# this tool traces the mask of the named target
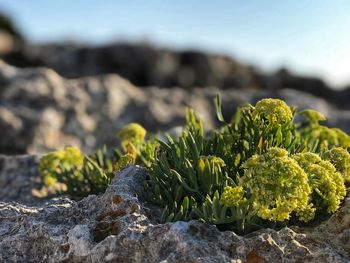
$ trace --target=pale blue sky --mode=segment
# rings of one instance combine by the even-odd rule
[[[30,40],[36,42],[74,39],[96,43],[102,43],[114,40],[147,40],[159,45],[179,48],[196,47],[214,52],[227,53],[245,62],[254,64],[265,70],[271,71],[281,66],[286,66],[295,72],[303,74],[316,74],[337,87],[350,83],[350,0],[274,1],[252,0],[223,0],[219,1],[207,0],[142,0],[117,1],[107,0],[0,0],[0,9],[7,11],[16,18],[19,26]]]

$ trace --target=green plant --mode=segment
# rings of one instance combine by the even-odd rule
[[[293,156],[300,166],[305,172],[307,175],[309,183],[311,190],[310,203],[312,202],[313,206],[321,213],[324,209],[329,213],[335,212],[338,209],[341,202],[344,198],[346,194],[346,191],[344,183],[344,179],[342,176],[330,162],[322,160],[320,156],[314,153],[305,152],[307,153],[300,153]]]
[[[85,156],[77,147],[66,147],[65,149],[52,152],[42,157],[39,164],[39,170],[43,178],[44,183],[49,186],[53,186],[58,182],[65,184],[67,189],[66,192],[73,196],[83,196],[92,193],[97,193],[102,191],[107,187],[111,177],[112,177],[112,168],[110,160],[106,156],[106,147],[104,147],[91,156]]]
[[[136,123],[130,123],[122,128],[117,135],[121,143],[121,147],[124,154],[121,154],[119,150],[114,150],[119,153],[119,159],[116,164],[116,168],[120,169],[124,168],[128,164],[140,164],[148,168],[154,160],[158,143],[156,139],[152,138],[145,140],[146,130],[140,125]]]
[[[114,149],[111,154],[105,146],[90,155],[84,155],[77,147],[66,147],[65,149],[52,152],[42,157],[39,164],[39,170],[43,178],[45,185],[52,186],[58,182],[64,184],[66,189],[65,192],[72,196],[81,197],[92,193],[93,194],[104,192],[116,172],[131,164],[140,164],[148,168],[155,157],[155,153],[158,142],[154,139],[145,141],[146,131],[140,124],[132,123],[123,128],[118,134],[121,146],[120,149]]]
[[[202,122],[190,108],[186,113],[186,124],[179,139],[167,135],[163,141],[153,137],[146,140],[146,130],[135,122],[124,127],[118,134],[121,147],[114,150],[110,158],[106,147],[89,156],[84,156],[75,149],[75,156],[69,154],[67,150],[50,153],[42,158],[40,164],[42,174],[48,183],[62,182],[66,184],[69,193],[82,195],[101,192],[105,189],[116,171],[122,169],[129,164],[140,164],[149,170],[149,177],[144,184],[143,198],[148,202],[158,206],[163,210],[160,221],[164,222],[195,219],[214,224],[223,229],[231,229],[241,233],[246,233],[261,227],[268,226],[286,225],[290,222],[298,224],[315,220],[335,212],[339,207],[346,194],[345,184],[350,181],[350,155],[346,149],[350,144],[350,137],[340,129],[327,127],[319,124],[326,119],[322,114],[314,110],[307,110],[300,112],[278,99],[263,99],[254,105],[249,105],[239,108],[230,122],[225,122],[221,112],[221,102],[218,96],[215,101],[217,116],[222,124],[220,129],[206,132]],[[295,121],[297,114],[305,118],[307,122],[299,123]]]
[[[241,183],[249,194],[249,198],[253,204],[253,208],[258,216],[264,219],[275,221],[283,221],[289,219],[292,213],[305,210],[308,204],[311,191],[307,175],[294,159],[290,157],[287,150],[280,148],[274,147],[268,149],[266,153],[259,155],[254,155],[250,158],[242,165],[244,169],[244,174],[240,179]]]
[[[248,105],[239,109],[231,122],[225,123],[220,110],[220,99],[216,99],[217,116],[223,124],[219,130],[205,133],[201,120],[197,118],[192,110],[188,110],[186,116],[186,125],[180,138],[176,139],[168,137],[168,141],[160,142],[160,149],[149,171],[151,176],[144,187],[149,190],[145,191],[146,199],[163,208],[162,222],[197,219],[217,225],[225,229],[233,229],[241,233],[245,233],[262,226],[273,223],[308,222],[314,219],[316,215],[333,213],[338,208],[346,193],[344,181],[349,172],[349,157],[345,148],[333,148],[337,146],[347,147],[348,135],[338,129],[322,126],[318,123],[326,118],[316,111],[310,110],[299,113],[308,118],[307,124],[295,123],[295,117],[298,113],[284,102],[276,99],[263,99],[254,106]],[[314,132],[319,129],[335,131],[335,138]]]
[[[330,148],[337,147],[350,147],[350,136],[340,129],[338,128],[331,128],[324,126],[319,123],[320,121],[324,121],[326,120],[325,116],[318,112],[310,109],[300,112],[300,115],[304,116],[308,121],[308,125],[301,130],[301,136],[310,143],[314,144],[316,152],[323,152]]]
[[[331,162],[335,167],[342,175],[344,179],[345,182],[350,182],[350,156],[349,152],[345,149],[340,147],[336,147],[323,153],[322,157],[327,160]]]
[[[52,152],[42,157],[39,164],[39,170],[46,185],[54,185],[57,181],[56,174],[64,173],[66,171],[74,173],[78,170],[82,168],[84,160],[84,156],[78,148],[74,147],[67,147],[63,150],[60,150]]]

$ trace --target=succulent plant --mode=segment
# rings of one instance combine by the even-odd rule
[[[303,116],[307,119],[309,123],[307,126],[300,130],[301,135],[308,143],[308,145],[314,145],[313,147],[315,152],[323,152],[334,147],[350,147],[350,136],[340,129],[338,128],[331,128],[324,126],[319,123],[321,121],[325,121],[326,117],[322,114],[314,110],[309,109],[298,113]]]
[[[148,168],[154,159],[156,149],[158,142],[154,139],[145,141],[146,131],[140,124],[132,123],[125,126],[118,134],[120,142],[120,149],[115,149],[110,153],[105,145],[90,155],[84,155],[77,147],[67,147],[63,150],[60,150],[49,153],[41,158],[39,166],[41,175],[46,186],[57,184],[57,182],[62,183],[66,186],[66,192],[71,195],[79,197],[87,195],[91,193],[101,193],[106,189],[114,175],[115,172],[124,168],[130,164],[141,164]]]
[[[160,221],[164,222],[195,219],[218,225],[222,229],[231,229],[243,234],[258,228],[275,224],[301,223],[317,220],[318,215],[331,214],[338,209],[346,194],[345,183],[350,181],[350,155],[346,149],[350,144],[349,135],[337,128],[329,128],[320,124],[325,118],[322,114],[314,110],[297,111],[280,99],[263,99],[254,105],[249,105],[239,108],[230,123],[225,121],[221,113],[221,100],[217,96],[215,102],[218,118],[222,125],[220,129],[206,132],[202,122],[190,108],[186,112],[186,123],[180,137],[174,138],[168,135],[163,140],[152,137],[146,140],[146,130],[138,124],[132,123],[123,128],[118,134],[121,146],[109,155],[106,146],[90,156],[84,156],[73,151],[50,153],[42,158],[40,165],[42,174],[47,183],[63,182],[68,185],[69,192],[75,194],[99,193],[105,189],[116,171],[130,164],[139,164],[148,169],[149,177],[144,184],[143,199],[163,209]],[[308,123],[295,123],[296,114],[306,117]],[[76,162],[72,163],[65,161],[77,158]]]
[[[65,149],[52,152],[46,155],[41,158],[39,166],[39,170],[46,185],[53,185],[57,180],[56,175],[63,172],[68,171],[73,173],[77,170],[79,170],[82,168],[84,160],[84,156],[82,152],[78,148],[74,147],[66,147]]]
[[[335,150],[330,154],[339,141],[335,142],[329,137],[319,137],[312,132],[320,128],[319,121],[325,119],[321,113],[309,110],[300,114],[314,120],[303,126],[294,121],[297,111],[279,99],[263,99],[254,106],[248,105],[239,109],[231,122],[226,123],[220,111],[220,102],[217,98],[216,105],[218,118],[223,124],[220,130],[205,133],[202,122],[197,118],[192,110],[188,110],[186,116],[187,123],[179,139],[173,138],[160,142],[160,149],[150,169],[150,178],[144,186],[152,191],[145,191],[148,201],[164,207],[162,221],[169,221],[197,219],[241,232],[249,232],[259,224],[263,226],[272,222],[288,223],[289,220],[303,222],[313,221],[318,213],[332,213],[338,208],[345,195],[345,185],[341,174],[346,177],[348,170],[346,164],[350,164],[346,154]],[[335,132],[335,128],[323,127]],[[331,160],[322,160],[320,156]],[[305,163],[304,159],[312,158]],[[349,136],[342,132],[343,137]]]

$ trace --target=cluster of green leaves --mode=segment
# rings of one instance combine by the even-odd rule
[[[162,222],[197,219],[241,232],[248,232],[258,227],[275,222],[286,224],[290,221],[308,222],[322,215],[332,213],[338,209],[346,193],[345,183],[349,180],[350,155],[346,149],[348,145],[350,137],[339,129],[329,128],[319,124],[321,114],[313,110],[304,111],[300,115],[306,117],[306,121],[302,123],[295,123],[296,109],[290,107],[283,101],[276,99],[263,99],[254,106],[250,105],[238,109],[231,122],[225,123],[220,110],[220,101],[218,97],[216,101],[218,118],[223,124],[220,130],[205,133],[201,120],[197,118],[192,110],[188,110],[186,116],[186,125],[181,136],[176,139],[168,137],[167,141],[162,141],[155,160],[149,169],[150,177],[145,186],[146,200],[163,207]]]
[[[186,113],[186,124],[183,129],[181,136],[177,138],[166,135],[166,139],[161,140],[154,138],[145,140],[146,130],[138,124],[132,123],[124,127],[118,134],[121,146],[109,155],[106,146],[92,155],[84,156],[77,148],[69,147],[63,150],[49,153],[40,160],[40,170],[46,184],[64,183],[70,195],[81,195],[103,192],[116,172],[129,164],[139,164],[149,170],[149,177],[145,182],[143,194],[145,200],[162,208],[161,222],[196,219],[218,225],[221,229],[231,229],[241,233],[246,233],[260,227],[299,222],[308,222],[329,215],[338,209],[346,194],[346,186],[350,181],[350,155],[347,149],[350,145],[350,136],[336,128],[329,128],[319,123],[326,119],[322,114],[314,110],[307,110],[300,112],[278,99],[263,99],[254,105],[249,105],[239,108],[231,121],[226,122],[221,113],[221,102],[218,96],[215,101],[217,116],[222,125],[220,129],[206,132],[201,121],[190,108]],[[304,121],[297,122],[298,118]]]

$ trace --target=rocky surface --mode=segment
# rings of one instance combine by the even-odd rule
[[[212,87],[187,90],[181,88],[163,89],[156,87],[150,87],[146,89],[139,88],[117,75],[113,74],[75,79],[65,79],[52,70],[45,68],[35,68],[19,69],[0,61],[0,153],[40,153],[70,145],[80,146],[85,152],[89,152],[105,144],[113,146],[117,144],[115,136],[116,131],[129,122],[139,122],[152,132],[163,130],[168,130],[184,123],[184,114],[186,106],[192,106],[203,119],[206,127],[213,127],[216,123],[214,110],[213,99],[218,90]],[[350,133],[350,110],[340,109],[325,100],[303,92],[287,89],[273,91],[228,89],[220,91],[223,99],[223,112],[228,121],[237,106],[246,102],[254,102],[260,98],[267,97],[281,97],[291,104],[306,108],[314,107],[328,116],[330,120],[329,124],[339,126]]]
[[[17,202],[4,202],[3,187],[0,191],[0,262],[251,262],[350,262],[350,198],[346,199],[342,208],[327,221],[313,228],[284,228],[280,230],[264,229],[245,236],[239,236],[230,231],[221,232],[214,226],[193,221],[162,224],[157,223],[157,218],[151,216],[150,209],[139,200],[142,182],[147,174],[141,167],[129,166],[115,177],[105,193],[97,196],[91,195],[79,201],[74,201],[67,198],[53,198],[42,204],[25,205]],[[16,160],[20,165],[11,178],[23,178],[23,167],[31,168],[27,171],[35,171],[35,164],[24,164],[23,160],[35,160],[37,157],[23,156]],[[27,178],[36,177],[35,173],[27,172]],[[15,162],[16,156],[1,162]],[[22,185],[24,189],[32,186]],[[3,167],[9,167],[6,163]]]
[[[37,198],[33,195],[32,189],[38,188],[41,186],[42,182],[38,172],[37,165],[39,160],[39,156],[35,155],[11,156],[0,155],[0,201],[5,202],[9,202],[13,201],[18,202],[24,204],[38,204],[41,200]]]

